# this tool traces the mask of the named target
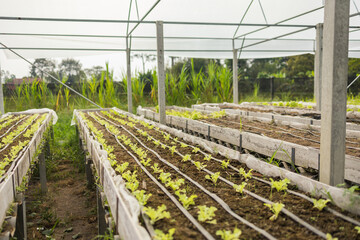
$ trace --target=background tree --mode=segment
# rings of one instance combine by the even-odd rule
[[[70,58],[62,60],[58,67],[59,69],[59,74],[61,79],[64,77],[68,77],[67,85],[68,84],[72,84],[80,81],[81,78],[85,77],[85,74],[83,70],[82,69],[82,65],[79,60],[71,59],[73,58]]]
[[[156,55],[150,54],[146,54],[140,53],[142,54],[135,54],[131,56],[134,58],[140,58],[142,62],[143,67],[143,71],[142,71],[145,75],[145,64],[148,62],[152,62],[156,60]]]
[[[305,55],[292,56],[288,58],[287,64],[284,70],[285,73],[287,77],[306,77],[308,72],[310,72],[314,71],[314,55],[310,54],[303,54]]]
[[[54,74],[56,65],[54,61],[51,59],[42,58],[38,58],[36,59],[35,59],[33,64],[35,64],[30,67],[30,73],[31,77],[38,77],[42,79],[45,79],[46,77],[43,72],[44,71],[50,74]]]
[[[92,78],[92,76],[95,76],[96,79],[100,80],[102,73],[105,70],[104,67],[100,66],[93,66],[92,68],[88,68],[84,70],[85,74],[86,74],[87,78]]]

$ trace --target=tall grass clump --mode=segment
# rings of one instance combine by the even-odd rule
[[[223,102],[230,102],[232,99],[232,72],[231,70],[226,68],[227,67],[219,67],[217,70],[217,75],[216,73],[217,80],[215,86],[216,84],[216,89],[218,97],[218,101]]]

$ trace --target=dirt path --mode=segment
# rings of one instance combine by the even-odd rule
[[[76,135],[74,126],[70,126],[71,117],[71,113],[66,114],[60,114],[58,122],[54,127],[54,139],[51,143],[51,156],[46,159],[48,193],[45,195],[41,195],[40,188],[39,174],[35,171],[26,192],[26,201],[28,229],[28,239],[54,239],[58,240],[63,239],[94,239],[97,235],[97,219],[96,196],[95,190],[89,190],[86,186],[86,178],[83,161],[84,155],[78,144],[78,138]]]

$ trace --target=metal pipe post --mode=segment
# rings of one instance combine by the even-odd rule
[[[238,84],[238,74],[237,61],[238,63],[237,54],[238,50],[237,49],[233,49],[233,102],[236,104],[240,103],[239,102]]]
[[[131,77],[131,73],[130,56],[130,48],[126,48],[126,52],[127,68],[127,92],[128,108],[128,112],[133,113],[132,95]]]
[[[345,158],[346,117],[347,88],[348,60],[349,16],[350,0],[326,0],[325,5],[323,40],[322,81],[322,96],[321,107],[322,111],[321,122],[320,168],[320,181],[330,185],[335,186],[344,182]]]
[[[166,124],[166,113],[165,84],[165,80],[164,59],[164,50],[163,29],[163,22],[161,21],[157,21],[156,23],[157,47],[157,59],[158,81],[158,99],[159,107],[160,121],[158,121],[162,124]]]
[[[1,68],[1,64],[0,66],[0,116],[5,113],[4,104],[3,88],[2,79]]]
[[[321,94],[322,84],[321,86],[322,78],[322,73],[321,75],[322,65],[323,45],[323,25],[324,24],[320,23],[316,25],[316,46],[315,53],[314,74],[314,97],[316,101],[316,110],[321,111]]]

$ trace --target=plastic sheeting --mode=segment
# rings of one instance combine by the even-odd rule
[[[170,21],[214,23],[230,23],[239,24],[248,6],[252,3],[242,23],[263,24],[273,24],[300,14],[323,6],[324,0],[306,0],[302,1],[276,0],[246,0],[242,1],[232,0],[199,0],[195,1],[187,0],[162,0],[144,20],[149,21],[161,20],[165,22],[164,27],[164,37],[165,55],[170,56],[210,58],[232,58],[232,38],[262,28],[258,26],[240,26],[237,31],[237,25],[214,25],[166,24]],[[136,23],[130,23],[128,29],[126,23],[67,22],[57,21],[36,21],[0,20],[0,41],[10,47],[25,48],[78,48],[78,50],[16,50],[27,58],[42,57],[58,57],[92,55],[123,51],[126,47],[125,34],[134,27]],[[154,4],[157,0],[123,0],[119,1],[111,0],[101,3],[93,0],[65,1],[53,1],[37,0],[33,1],[15,0],[2,5],[0,12],[0,16],[51,18],[127,20],[131,2],[130,20],[140,20]],[[302,29],[298,27],[270,27],[261,31],[246,36],[246,40],[240,38],[234,42],[235,48],[245,47],[241,53],[241,58],[262,58],[294,55],[314,52],[315,27],[310,29],[272,41],[248,47],[248,45]],[[156,28],[154,23],[141,23],[132,34],[131,46],[134,53],[142,52],[156,54]],[[324,8],[311,13],[283,23],[298,25],[315,25],[323,21]],[[67,34],[87,34],[121,36],[122,38],[46,36],[3,35],[6,33]],[[360,57],[360,31],[350,32],[349,57]],[[350,18],[350,26],[360,26],[360,15]],[[357,13],[355,3],[360,7],[360,0],[351,1],[351,14]],[[17,57],[6,50],[6,57],[11,58]],[[99,51],[91,51],[85,50],[95,48]],[[214,38],[212,39],[193,39],[195,38]],[[105,51],[100,49],[111,49],[111,51]],[[192,39],[184,39],[180,37],[186,37]]]

